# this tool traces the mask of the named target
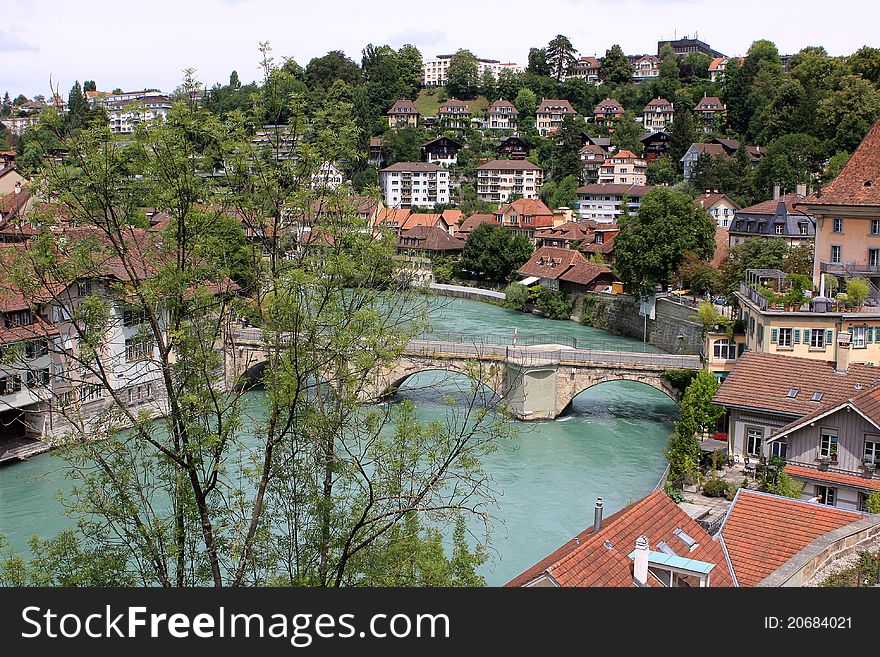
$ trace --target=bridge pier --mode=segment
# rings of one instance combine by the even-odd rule
[[[547,365],[531,366],[519,364],[510,359],[506,363],[505,382],[505,400],[509,411],[519,420],[543,420],[554,419],[557,415],[558,365]]]

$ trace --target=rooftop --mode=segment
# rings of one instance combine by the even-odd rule
[[[822,205],[855,206],[880,206],[880,119],[878,119],[862,141],[838,176],[827,185],[807,199],[807,204]]]

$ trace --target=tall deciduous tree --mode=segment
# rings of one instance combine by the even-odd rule
[[[452,97],[463,99],[474,99],[479,92],[480,81],[478,61],[476,57],[470,50],[460,49],[451,58],[447,74],[447,90]]]
[[[645,131],[632,112],[628,111],[621,117],[613,121],[613,132],[611,136],[611,143],[620,150],[629,150],[638,155],[642,155],[644,148],[641,138],[645,135]]]
[[[500,282],[510,280],[518,269],[530,259],[533,249],[531,242],[523,235],[514,235],[505,227],[487,223],[482,223],[469,234],[462,254],[461,267],[472,275],[484,280]]]
[[[535,76],[549,76],[553,73],[549,63],[546,49],[538,48],[530,48],[528,55],[528,59],[527,72]]]
[[[659,284],[665,289],[672,273],[677,270],[687,252],[692,252],[708,261],[714,253],[716,224],[713,219],[686,194],[659,187],[643,196],[637,217],[624,213],[619,219],[620,231],[615,240],[615,270],[622,280],[641,293],[652,294]]]
[[[411,99],[415,99],[423,82],[423,58],[419,49],[415,46],[411,44],[405,44],[399,48],[397,53],[398,57],[399,82],[402,89],[403,97]]]
[[[617,86],[625,84],[630,81],[633,73],[633,68],[622,49],[618,44],[614,44],[611,48],[606,51],[605,55],[601,60],[600,73],[600,77],[603,83]]]
[[[336,80],[340,80],[352,86],[359,84],[362,79],[362,72],[358,64],[349,58],[341,51],[332,51],[322,57],[312,59],[306,67],[305,72],[305,81],[310,89],[327,90]]]

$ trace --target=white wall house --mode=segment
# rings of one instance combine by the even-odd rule
[[[526,160],[493,160],[477,167],[477,198],[484,201],[501,203],[509,201],[514,195],[527,199],[535,199],[539,197],[540,188],[543,184],[543,169]]]
[[[428,86],[446,86],[448,70],[453,54],[448,55],[440,55],[430,58],[425,58],[423,64],[423,85]],[[511,62],[503,63],[498,60],[478,58],[478,75],[482,76],[486,70],[491,71],[497,80],[502,71],[508,70],[515,73],[524,72],[524,67]]]
[[[437,204],[445,204],[450,202],[450,174],[446,169],[436,164],[424,162],[399,162],[380,171],[380,181],[385,205],[390,208],[417,206],[432,208]]]

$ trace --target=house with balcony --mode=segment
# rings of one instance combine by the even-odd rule
[[[496,150],[501,160],[521,160],[527,158],[530,153],[530,147],[519,137],[513,135],[501,140]]]
[[[539,231],[554,227],[557,222],[557,214],[543,203],[539,198],[531,199],[520,198],[508,203],[502,204],[495,213],[495,223],[506,228],[514,234],[522,234],[534,241]]]
[[[141,123],[147,124],[165,120],[172,107],[172,101],[167,96],[146,92],[133,92],[122,96],[111,96],[104,100],[103,104],[107,111],[111,131],[116,133],[127,134],[134,132],[135,126]]]
[[[632,185],[644,186],[646,182],[646,173],[647,165],[646,160],[625,149],[617,152],[607,157],[600,167],[598,180],[599,184]]]
[[[515,195],[525,199],[537,199],[543,182],[543,169],[533,163],[526,160],[494,160],[483,164],[477,167],[477,196],[479,200],[495,203],[506,203]]]
[[[396,242],[396,254],[395,263],[399,270],[404,273],[413,284],[427,285],[434,282],[433,264],[435,259],[441,257],[459,257],[464,247],[464,243],[461,239],[451,236],[449,232],[440,227],[427,225],[416,225],[401,232]]]
[[[718,97],[710,96],[704,96],[693,109],[695,116],[695,123],[698,129],[707,132],[713,132],[717,130],[723,122],[726,116],[727,107]]]
[[[645,161],[649,164],[663,156],[667,152],[669,144],[669,133],[664,130],[658,130],[650,133],[640,138],[640,142],[643,144]]]
[[[463,129],[469,126],[472,114],[468,105],[463,101],[452,98],[442,104],[438,110],[437,117],[443,127],[455,129]]]
[[[433,163],[421,162],[399,162],[380,170],[380,181],[385,205],[390,208],[406,208],[413,206],[432,208],[437,204],[445,204],[450,202],[450,174],[445,168]]]
[[[702,194],[698,195],[694,200],[695,203],[705,210],[716,222],[717,226],[726,228],[730,226],[733,221],[736,212],[742,209],[738,204],[725,194],[720,193],[716,190],[707,190]]]
[[[869,131],[844,168],[837,177],[804,200],[803,207],[816,218],[815,253],[813,275],[814,285],[819,285],[823,273],[846,278],[860,276],[868,279],[872,283],[871,296],[877,299],[880,286],[880,154],[880,119]]]
[[[486,117],[483,125],[484,129],[510,131],[515,130],[519,117],[519,113],[515,106],[509,101],[503,99],[499,99],[490,104],[486,111]]]
[[[420,115],[412,101],[407,99],[402,99],[395,102],[386,114],[390,127],[394,129],[409,128],[414,128],[418,126]]]
[[[600,76],[601,62],[595,57],[580,57],[568,70],[566,74],[566,79],[571,78],[577,78],[584,79],[590,83],[598,86],[601,82]]]
[[[615,119],[618,119],[624,115],[624,108],[616,99],[606,98],[597,104],[594,109],[594,123],[608,127],[613,125]]]
[[[440,136],[421,145],[424,160],[429,163],[442,165],[447,168],[457,163],[457,155],[463,144],[444,136]]]
[[[368,152],[368,157],[367,162],[371,167],[379,168],[382,164],[384,160],[382,137],[373,137],[369,139]]]
[[[660,74],[660,68],[661,60],[658,56],[650,55],[646,55],[637,59],[633,65],[633,72],[632,77],[633,81],[638,82],[658,78]]]
[[[650,132],[654,132],[663,130],[673,122],[674,116],[674,104],[663,98],[655,98],[648,103],[643,110],[642,117],[642,122],[646,131]]]
[[[781,238],[791,247],[814,243],[816,231],[816,221],[803,204],[804,196],[797,194],[787,194],[776,198],[736,210],[732,221],[729,225],[729,249],[751,238]]]
[[[573,116],[577,114],[568,100],[562,99],[543,99],[536,109],[536,127],[539,133],[543,136],[557,132],[564,118],[569,115]]]
[[[630,214],[637,215],[643,196],[654,189],[654,186],[627,184],[588,184],[577,189],[579,215],[583,219],[596,221],[600,223],[615,224],[622,213],[624,198]]]
[[[582,165],[582,178],[586,184],[598,183],[600,178],[600,172],[608,157],[607,152],[604,148],[587,142],[579,151],[579,155]]]

